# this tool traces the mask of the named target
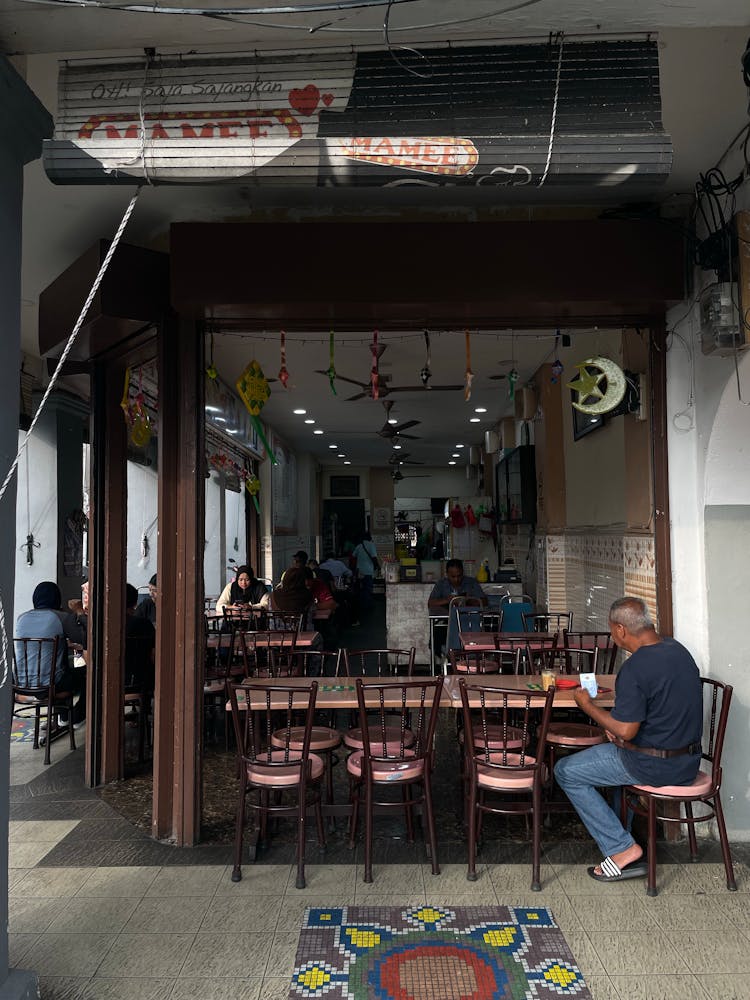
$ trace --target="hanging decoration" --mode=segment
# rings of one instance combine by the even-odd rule
[[[567,383],[567,387],[577,393],[577,401],[572,401],[572,406],[582,414],[599,415],[609,413],[621,403],[626,391],[626,379],[622,369],[612,361],[603,357],[590,358],[575,366],[579,373],[578,379]],[[601,387],[604,379],[605,389]]]
[[[132,443],[138,448],[146,448],[151,438],[151,423],[145,405],[145,397],[142,390],[142,371],[139,371],[139,389],[134,399],[130,401],[130,381],[131,371],[129,367],[125,372],[124,389],[121,404]]]
[[[337,395],[335,386],[336,372],[334,358],[334,351],[335,347],[334,340],[334,331],[331,329],[329,336],[329,366],[325,374],[328,376],[331,390],[333,395]]]
[[[378,366],[380,353],[378,349],[378,330],[373,330],[373,343],[369,346],[373,357],[373,361],[371,371],[371,398],[377,401],[379,398],[379,370]]]
[[[251,421],[265,449],[272,464],[278,464],[272,449],[265,436],[259,416],[262,409],[270,395],[270,388],[260,365],[256,360],[251,360],[243,371],[236,383],[237,390],[251,417]]]
[[[33,533],[30,532],[27,536],[26,542],[20,547],[20,551],[26,551],[26,559],[27,565],[32,566],[34,563],[34,549],[42,547],[40,543],[36,542]]]
[[[281,366],[278,373],[278,379],[286,390],[288,389],[289,373],[286,366],[286,350],[285,331],[280,331],[280,344]]]
[[[209,364],[206,369],[206,376],[212,380],[216,380],[218,376],[218,371],[214,362],[214,336],[212,332],[210,339],[210,359]]]
[[[514,402],[515,396],[515,388],[519,375],[518,371],[514,368],[508,373],[508,395],[510,400]]]
[[[471,366],[470,332],[466,329],[465,334],[466,364],[465,377],[465,388],[464,395],[465,401],[469,401],[471,397],[472,382],[474,377]]]
[[[432,376],[431,367],[431,349],[429,332],[425,329],[424,334],[426,353],[426,357],[425,364],[419,374],[421,382],[425,389],[430,389],[431,387],[427,384]]]
[[[556,385],[563,372],[564,367],[558,356],[558,352],[560,340],[560,331],[559,328],[556,332],[554,351],[555,358],[551,366],[551,383]]]
[[[256,511],[260,514],[260,508],[258,500],[258,496],[260,489],[260,481],[256,475],[224,452],[215,452],[208,457],[208,462],[215,468],[221,472],[234,475],[242,482],[252,498]]]

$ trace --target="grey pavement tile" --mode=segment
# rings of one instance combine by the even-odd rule
[[[39,975],[71,977],[80,976],[92,976],[113,944],[116,935],[108,934],[97,934],[43,933],[33,945],[33,968]]]
[[[593,945],[588,935],[582,930],[573,930],[565,931],[565,938],[572,953],[576,964],[587,980],[589,976],[606,976],[605,970]]]
[[[356,877],[356,868],[354,864],[330,866],[317,864],[311,865],[305,865],[306,892],[322,893],[331,891],[341,893],[354,892]],[[295,886],[296,866],[290,876],[287,886],[287,890],[291,896],[297,892]]]
[[[750,1000],[750,979],[747,975],[725,974],[695,975],[703,987],[710,1000]]]
[[[217,934],[201,931],[197,936],[180,974],[180,978],[262,978],[265,973],[274,938],[272,934],[255,933],[251,934]]]
[[[40,933],[48,929],[53,921],[64,909],[68,901],[62,898],[10,897],[8,903],[9,930],[13,933]]]
[[[31,869],[29,868],[17,868],[8,870],[8,889],[11,889],[20,884],[21,882],[26,876]]]
[[[180,979],[176,981],[170,1000],[269,1000],[269,993],[262,989],[263,983],[260,978],[254,979]],[[284,993],[284,1000],[287,1000],[288,993]]]
[[[699,862],[693,864],[685,865],[686,871],[699,890],[704,892],[721,894],[728,893],[726,876],[724,865],[720,863],[713,863],[707,864]],[[735,879],[739,892],[746,894],[750,892],[750,871],[747,865],[735,862],[733,866]]]
[[[221,866],[188,866],[180,867],[162,868],[148,888],[146,895],[159,897],[174,896],[213,896],[217,889],[224,870]]]
[[[206,899],[201,929],[210,932],[221,932],[240,933],[255,932],[274,933],[281,908],[287,897],[266,895],[254,897],[250,906],[248,896],[216,896],[211,900]]]
[[[724,918],[730,920],[742,932],[750,937],[750,893],[730,893],[718,894],[709,897],[713,905],[719,909]]]
[[[531,863],[524,864],[502,865],[489,865],[489,873],[498,897],[518,892],[531,893],[532,871]],[[564,893],[564,888],[558,875],[557,870],[550,865],[542,862],[540,870],[542,893],[560,895]]]
[[[242,881],[235,883],[231,881],[232,866],[226,866],[221,873],[218,884],[217,895],[225,895],[252,894],[273,895],[284,891],[289,887],[290,865],[251,865],[242,866]]]
[[[113,840],[117,841],[129,839],[138,840],[148,839],[146,834],[126,819],[115,815],[111,817],[90,817],[79,820],[74,829],[69,832],[70,842],[91,842],[103,840]]]
[[[94,897],[101,896],[111,897],[115,896],[139,898],[144,895],[161,870],[159,866],[146,867],[142,866],[110,867],[106,866],[94,869],[89,879],[84,882],[77,891],[78,896]]]
[[[93,799],[80,800],[48,801],[34,797],[11,803],[10,810],[10,817],[14,820],[29,820],[78,819],[88,816],[110,816],[117,815],[109,805],[97,798]]]
[[[154,897],[146,896],[138,902],[133,900],[134,906],[125,929],[127,933],[185,933],[197,931],[201,925],[211,898],[206,896]]]
[[[29,872],[21,883],[14,887],[11,891],[10,896],[41,897],[72,896],[79,890],[90,876],[94,868],[50,868],[38,867]]]
[[[717,896],[702,894],[693,894],[687,900],[684,895],[672,894],[661,894],[654,898],[644,897],[643,905],[660,927],[665,931],[694,930],[717,930],[724,926],[734,928],[731,912],[722,908],[723,900]],[[750,917],[750,897],[746,897],[747,901],[746,911]]]
[[[671,975],[655,975],[647,977],[639,976],[613,976],[611,980],[621,998],[629,1000],[707,1000],[705,991],[697,978],[691,975],[679,974]]]
[[[136,900],[119,897],[85,897],[77,896],[71,899],[66,899],[61,910],[55,917],[48,929],[52,932],[84,934],[93,933],[117,933],[123,929],[137,904]]]
[[[586,932],[610,931],[617,932],[624,930],[635,932],[654,930],[659,928],[651,909],[637,896],[631,894],[630,896],[611,897],[596,895],[587,896],[583,895],[570,897],[574,901],[575,911]],[[651,903],[652,899],[647,899],[647,904]]]
[[[387,894],[400,894],[409,895],[413,893],[425,893],[425,884],[422,871],[419,866],[403,865],[373,866],[373,883],[364,883],[364,866],[357,865],[357,870],[355,891],[358,901],[367,896]]]
[[[366,894],[362,896],[358,896],[355,890],[354,903],[360,905],[376,906],[389,908],[400,907],[426,905],[427,902],[426,893],[417,891],[410,893],[386,893],[378,895]],[[351,899],[348,904],[351,905]]]
[[[269,953],[267,967],[267,971],[273,971],[275,975],[286,975],[290,977],[293,972],[299,936],[298,932],[277,932],[274,936]]]
[[[672,938],[675,948],[679,947],[684,960],[690,971],[696,974],[715,973],[750,973],[750,950],[746,937],[738,931],[725,928],[719,932],[703,929],[676,932]]]
[[[585,982],[592,996],[592,1000],[621,1000],[611,980],[606,976],[591,976],[585,978]]]
[[[19,933],[11,932],[8,936],[9,958],[9,965],[12,969],[17,967],[24,968],[25,966],[24,959],[40,936],[39,933]]]
[[[16,840],[49,842],[57,843],[70,833],[78,825],[79,820],[72,819],[68,820],[40,820],[12,821],[10,825],[10,836],[11,842]]]
[[[168,978],[107,979],[98,977],[89,981],[82,991],[81,1000],[137,1000],[167,1000],[171,996],[175,980]]]
[[[56,845],[50,842],[30,841],[26,842],[17,840],[9,843],[9,869],[21,868],[23,869],[34,868]]]
[[[67,867],[65,868],[96,866],[104,862],[108,847],[107,842],[88,843],[84,841],[80,842],[72,842],[67,838],[59,843],[54,845],[45,853],[44,858],[40,860],[43,867]]]
[[[636,969],[643,976],[670,975],[680,973],[685,974],[689,971],[681,956],[685,953],[681,948],[678,954],[677,946],[672,947],[669,936],[663,932],[656,931],[642,932],[631,932],[624,928],[621,933],[603,932],[588,932],[589,937],[600,959],[606,973],[611,977],[629,975]]]
[[[422,871],[426,894],[430,899],[443,900],[447,901],[457,894],[474,896],[478,904],[485,901],[496,902],[495,888],[490,875],[488,866],[483,864],[477,864],[476,869],[478,877],[476,881],[472,882],[467,879],[467,866],[463,864],[447,864],[441,865],[440,875],[433,875],[429,864],[422,864]]]
[[[116,939],[115,945],[111,949],[96,971],[97,978],[127,978],[132,979],[153,977],[155,972],[165,978],[173,978],[178,975],[195,939],[194,933],[182,934],[150,933],[146,934],[130,934],[122,932]]]
[[[89,982],[89,977],[61,976],[40,976],[39,981],[39,993],[41,1000],[79,1000],[83,997],[85,988]]]
[[[262,1000],[288,1000],[290,988],[291,978],[272,977],[264,980],[262,984],[261,993]]]

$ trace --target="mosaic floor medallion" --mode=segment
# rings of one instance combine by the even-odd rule
[[[329,909],[311,908],[304,913],[289,1000],[467,1000],[531,1000],[555,997],[573,997],[590,1000],[591,995],[551,912],[546,908],[422,906],[403,908],[355,906]]]

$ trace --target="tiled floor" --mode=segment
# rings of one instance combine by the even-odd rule
[[[227,1000],[286,1000],[303,908],[368,902],[386,906],[420,903],[470,905],[487,902],[525,906],[548,906],[554,913],[596,999],[617,1000],[750,1000],[750,844],[734,845],[738,893],[728,893],[716,843],[702,844],[700,864],[688,865],[685,845],[659,846],[659,897],[648,899],[643,879],[603,886],[587,877],[585,866],[600,859],[588,841],[559,842],[545,847],[541,893],[531,893],[528,846],[510,841],[486,843],[478,882],[466,881],[462,844],[445,843],[440,876],[432,876],[422,845],[408,846],[388,829],[376,848],[373,884],[363,883],[360,850],[349,854],[340,835],[333,838],[324,865],[312,844],[305,891],[295,890],[288,846],[265,854],[261,864],[245,866],[240,884],[230,882],[230,847],[210,846],[182,850],[150,840],[81,783],[82,755],[56,743],[49,769],[27,743],[11,748],[10,901],[11,964],[39,973],[42,998],[104,1000],[119,998]]]

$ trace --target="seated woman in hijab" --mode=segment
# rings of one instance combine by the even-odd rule
[[[249,605],[259,604],[266,591],[265,584],[256,578],[252,566],[242,565],[237,568],[235,580],[228,584],[216,602],[216,612],[222,612],[224,607],[239,607]]]

